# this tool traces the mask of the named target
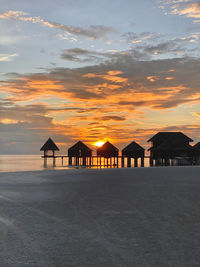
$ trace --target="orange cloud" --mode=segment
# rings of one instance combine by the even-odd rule
[[[196,3],[198,2],[194,3],[189,3],[187,4],[186,2],[185,6],[184,6],[177,5],[173,6],[173,13],[176,14],[181,15],[185,15],[186,17],[193,18],[198,18],[196,19],[200,18],[200,3]]]
[[[200,119],[200,113],[198,112],[191,112],[191,114],[199,119]]]
[[[0,123],[5,124],[16,124],[20,122],[20,121],[16,119],[2,118],[4,119],[0,119]]]
[[[164,9],[167,6],[169,6],[171,10],[171,13],[174,14],[187,17],[188,18],[193,18],[195,23],[199,23],[200,21],[200,3],[195,1],[185,0],[171,0],[167,1],[163,1],[163,5],[160,7]]]
[[[108,71],[107,74],[100,74],[88,73],[83,75],[83,77],[88,78],[99,78],[107,80],[112,82],[119,83],[123,83],[128,82],[128,79],[120,76],[118,76],[124,73],[121,71],[115,70],[111,70],[113,71]]]
[[[154,82],[160,79],[160,77],[158,76],[148,76],[147,79],[148,80],[151,82]]]
[[[173,80],[175,78],[173,77],[165,77],[165,80]]]
[[[146,62],[133,62],[126,65],[119,63],[112,66],[103,65],[74,69],[64,69],[57,68],[53,69],[48,72],[32,74],[16,75],[9,79],[0,82],[0,91],[10,96],[0,105],[1,122],[4,127],[11,127],[13,122],[17,122],[15,126],[26,135],[28,130],[31,137],[35,131],[39,135],[46,135],[59,137],[59,143],[64,143],[64,139],[68,143],[80,139],[91,144],[97,141],[109,138],[114,143],[125,144],[133,138],[142,143],[152,134],[158,129],[164,128],[166,124],[171,125],[170,116],[176,117],[175,108],[184,104],[186,108],[189,103],[197,103],[200,101],[199,88],[199,63],[197,59],[190,61],[177,59],[173,60]],[[150,129],[152,123],[151,118],[147,114],[154,111],[153,122],[155,129]],[[166,117],[165,122],[160,122],[160,112]],[[173,73],[173,80],[169,74],[171,68],[176,69]],[[156,82],[150,82],[150,79],[156,79],[158,76]],[[185,122],[184,116],[182,117],[183,123]],[[169,112],[164,114],[163,110]]]

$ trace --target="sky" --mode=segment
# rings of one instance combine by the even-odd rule
[[[38,154],[40,148],[50,136],[63,151],[80,139],[94,149],[97,141],[109,141],[121,149],[133,140],[146,148],[150,147],[146,140],[159,131],[182,131],[194,140],[194,144],[200,140],[200,2],[189,0],[113,0],[109,1],[85,0],[45,0],[41,1],[37,0],[0,0],[0,154]]]

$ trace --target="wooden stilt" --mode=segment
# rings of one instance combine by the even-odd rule
[[[48,167],[47,166],[47,157],[44,157],[44,168]]]
[[[141,167],[144,167],[144,158],[141,158]]]
[[[124,165],[124,157],[122,155],[121,162],[121,166],[123,169]]]
[[[82,162],[82,164],[85,168],[86,164],[86,157],[83,157]]]
[[[79,166],[79,157],[76,157],[76,166]]]
[[[53,157],[53,167],[57,166],[56,165],[56,159],[57,158]]]
[[[138,167],[138,158],[134,158],[134,167]]]
[[[131,167],[131,158],[129,156],[127,159],[127,167]]]

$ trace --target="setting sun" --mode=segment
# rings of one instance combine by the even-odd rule
[[[99,141],[93,144],[96,145],[94,146],[100,147],[106,142],[103,141]]]

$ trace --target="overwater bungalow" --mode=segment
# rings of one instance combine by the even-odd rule
[[[44,157],[54,157],[55,155],[55,151],[59,151],[59,149],[52,139],[50,137],[41,148],[40,151],[44,151]]]
[[[102,146],[97,149],[97,156],[106,157],[104,158],[118,157],[119,151],[120,150],[108,141],[107,142],[102,145]]]
[[[101,158],[104,158],[104,166],[105,164],[105,158],[107,161],[106,165],[108,165],[108,159],[110,159],[110,165],[118,166],[118,161],[119,149],[112,144],[108,141],[107,142],[102,145],[102,146],[97,149],[97,166],[100,158],[100,166],[101,164]],[[114,159],[114,163],[112,163],[112,158]],[[117,163],[116,161],[117,158]]]
[[[152,144],[150,149],[150,164],[152,167],[154,159],[156,165],[169,165],[170,163],[170,159],[174,160],[175,158],[178,162],[178,165],[185,164],[191,164],[192,159],[193,155],[193,150],[191,145],[190,144],[193,140],[181,132],[159,132],[148,140]]]
[[[124,167],[124,158],[127,158],[127,166],[130,167],[131,167],[131,160],[133,157],[134,161],[134,166],[137,167],[138,165],[138,158],[142,159],[141,160],[141,166],[144,167],[144,161],[145,153],[145,149],[139,145],[139,144],[134,141],[133,141],[122,150],[122,167]]]
[[[87,160],[89,160],[89,165],[91,165],[92,149],[91,149],[81,141],[78,141],[78,142],[68,149],[69,165],[72,165],[72,159],[75,158],[76,162],[76,166],[79,166],[77,165],[82,164],[84,166],[88,165],[87,164]],[[80,162],[81,161],[83,162]]]
[[[199,142],[193,146],[193,161],[195,165],[200,165],[200,142]]]

